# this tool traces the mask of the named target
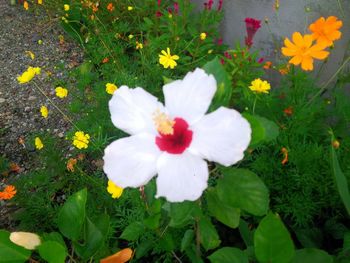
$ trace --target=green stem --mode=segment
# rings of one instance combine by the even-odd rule
[[[331,82],[332,82],[343,69],[350,60],[350,56],[349,56],[338,69],[333,75],[319,90],[310,100],[306,105],[307,106],[309,106],[313,100],[323,93]]]
[[[37,89],[50,103],[68,122],[78,130],[80,130],[78,126],[76,126],[72,120],[55,104],[45,93],[34,80],[33,82],[34,84]]]
[[[252,112],[254,116],[255,113],[255,109],[257,100],[257,95],[256,95],[254,100]]]

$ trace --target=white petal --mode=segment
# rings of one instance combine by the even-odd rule
[[[244,158],[244,152],[247,148],[250,142],[251,136],[251,129],[247,120],[242,117],[240,113],[234,110],[223,107],[220,107],[219,109],[205,116],[198,122],[190,128],[193,132],[193,139],[191,143],[189,151],[210,161],[217,162],[225,166],[230,166]]]
[[[157,165],[158,172],[157,183],[157,198],[163,196],[170,202],[182,202],[185,200],[193,201],[199,198],[207,187],[208,173],[208,168],[206,162],[202,159],[187,152],[180,154],[173,154],[163,153],[158,160]]]
[[[113,96],[109,102],[109,107],[113,124],[118,128],[130,134],[135,134],[143,132],[149,132],[156,135],[156,129],[152,118],[153,113],[158,109],[163,112],[164,108],[162,104],[158,101],[158,99],[143,89],[141,88],[130,89],[126,86],[123,86],[114,92]]]
[[[190,125],[201,119],[207,111],[210,105],[212,99],[216,91],[216,81],[213,75],[206,74],[204,70],[198,68],[193,72],[189,72],[183,80],[177,80],[163,86],[163,91],[165,98],[165,105],[169,113],[173,117],[180,117],[186,120]]]
[[[120,139],[113,142],[105,149],[104,160],[104,166],[103,168],[109,179],[122,188],[131,187],[138,187],[146,184],[152,177],[156,175],[156,168],[157,158],[160,156],[161,152],[156,145],[154,136],[149,134],[144,133]]]

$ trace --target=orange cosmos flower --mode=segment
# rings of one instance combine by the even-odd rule
[[[113,3],[109,3],[107,6],[107,10],[110,12],[111,12],[114,10],[114,6]]]
[[[70,158],[67,163],[66,167],[68,171],[73,172],[74,172],[74,167],[77,163],[77,159],[71,158]]]
[[[100,260],[100,263],[124,263],[128,261],[132,258],[133,254],[133,250],[129,248],[126,248],[110,256]]]
[[[334,40],[336,40],[340,39],[341,35],[341,33],[338,29],[342,28],[342,21],[336,19],[339,19],[335,16],[331,16],[326,19],[323,17],[319,18],[319,19],[309,26],[309,30],[312,32],[312,36],[314,40],[317,40],[317,43],[320,44],[327,46],[331,46],[332,45]]]
[[[265,70],[266,68],[266,70],[271,68],[272,66],[272,62],[270,61],[266,61],[263,67]]]
[[[6,186],[4,190],[1,192],[0,193],[0,200],[7,200],[11,199],[15,196],[16,192],[17,192],[15,187],[13,185],[9,185],[7,186]]]
[[[327,47],[325,45],[317,44],[313,44],[313,39],[312,35],[306,35],[302,36],[299,32],[295,32],[292,37],[293,43],[287,38],[284,40],[285,47],[282,47],[282,54],[286,56],[290,56],[294,58],[289,60],[289,63],[296,65],[301,64],[302,69],[306,71],[313,70],[313,59],[317,59],[321,60],[326,58],[329,54],[329,52],[323,50]]]

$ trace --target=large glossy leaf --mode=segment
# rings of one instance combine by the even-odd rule
[[[26,249],[11,242],[9,238],[10,237],[10,233],[9,232],[4,230],[0,230],[0,262],[4,262],[19,263],[26,262],[29,257],[30,257],[31,253],[31,251]]]
[[[206,217],[202,217],[199,222],[200,241],[203,247],[207,250],[213,249],[219,246],[221,242],[219,238],[219,236],[216,230],[214,225],[211,223],[210,219]]]
[[[268,209],[269,201],[268,190],[265,185],[259,177],[254,173],[248,170],[244,169],[227,168],[222,170],[224,177],[219,179],[216,187],[219,198],[226,204],[232,207],[236,207],[246,211],[254,215],[260,216],[266,214]]]
[[[335,150],[333,146],[332,145],[330,150],[331,160],[331,165],[336,184],[339,194],[348,213],[350,216],[350,195],[348,183],[346,178],[340,167],[338,159]],[[332,138],[334,140],[333,135]]]
[[[333,258],[326,252],[322,250],[314,248],[304,248],[306,249],[301,249],[296,251],[293,263],[333,263]]]
[[[255,232],[254,237],[254,241],[255,253],[256,257],[260,262],[265,263],[290,263],[294,256],[295,252],[293,242],[290,235],[288,231],[279,217],[272,213],[270,213],[262,219],[258,227]]]
[[[61,233],[68,238],[74,240],[74,241],[78,240],[82,232],[82,228],[85,220],[85,208],[87,197],[87,189],[84,189],[70,196],[61,209],[58,216],[58,226]]]
[[[67,256],[68,255],[66,247],[61,245],[61,243],[54,241],[47,241],[43,243],[38,247],[38,251],[41,257],[49,263],[64,263]]]
[[[88,218],[86,218],[85,230],[84,243],[82,244],[75,242],[74,247],[77,254],[83,259],[87,259],[93,256],[99,249],[103,245],[107,235],[109,226],[109,219],[108,215],[103,215],[97,219],[95,224]]]
[[[249,121],[252,131],[252,136],[250,144],[250,146],[255,146],[263,142],[268,142],[272,140],[276,139],[279,134],[279,129],[277,125],[273,122],[263,117],[257,116],[258,115],[253,115],[246,113],[241,114]]]
[[[210,108],[209,111],[213,111],[221,106],[229,106],[232,94],[232,88],[230,79],[228,74],[225,69],[222,65],[217,57],[212,60],[206,63],[203,67],[204,70],[209,74],[213,74],[216,80],[217,84],[217,90]]]
[[[192,229],[188,229],[185,233],[182,239],[181,244],[181,252],[185,251],[188,247],[189,248],[194,239],[195,235],[194,231]]]
[[[246,254],[241,250],[237,248],[229,247],[224,247],[216,251],[208,257],[211,263],[248,263],[248,258]]]
[[[224,224],[232,228],[234,228],[238,227],[239,223],[240,215],[240,209],[235,207],[233,207],[228,204],[227,204],[222,200],[219,197],[216,190],[212,188],[207,190],[206,195],[207,199],[208,209],[211,215]]]

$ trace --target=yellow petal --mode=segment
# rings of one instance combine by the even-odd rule
[[[17,245],[21,246],[27,249],[32,250],[34,249],[41,244],[41,241],[39,236],[33,233],[27,232],[12,232],[10,235],[10,240]]]

